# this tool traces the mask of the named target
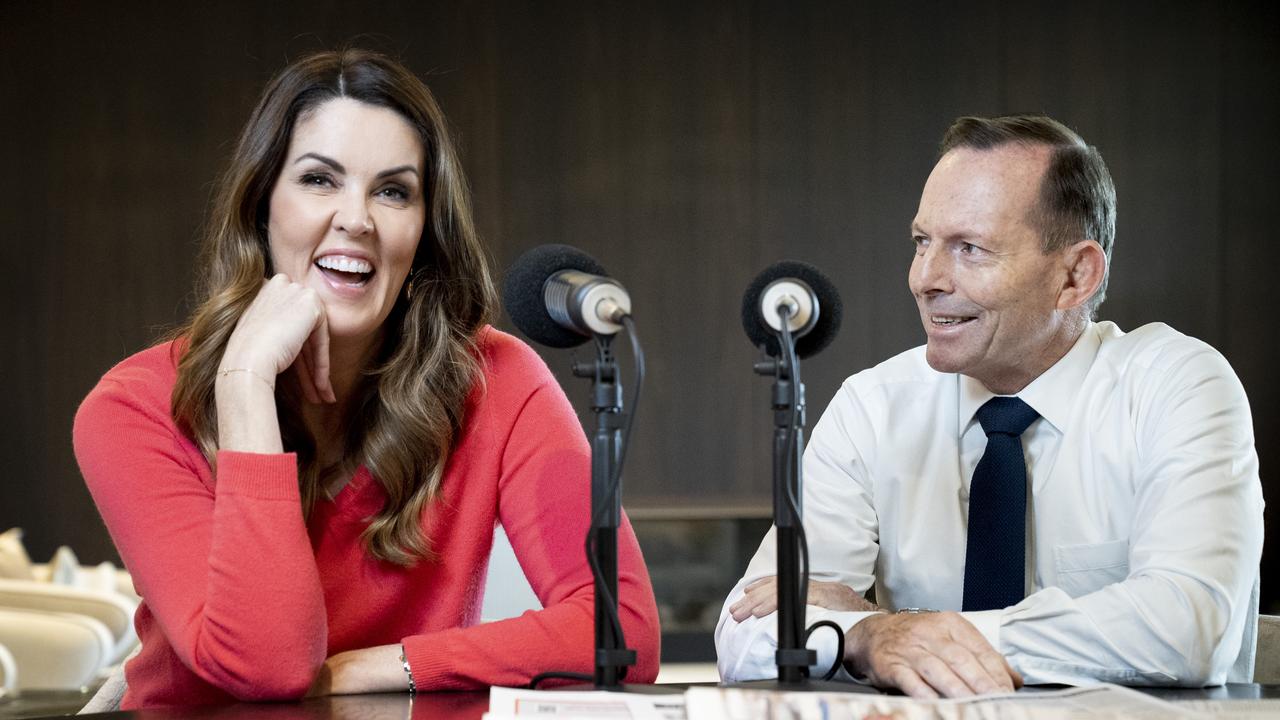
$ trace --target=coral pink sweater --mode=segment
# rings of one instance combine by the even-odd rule
[[[143,649],[127,666],[126,708],[297,698],[307,690],[326,656],[353,649],[403,642],[417,689],[434,690],[525,684],[536,673],[551,670],[590,672],[593,666],[593,585],[583,548],[590,503],[590,452],[576,415],[545,365],[531,349],[510,336],[488,327],[481,336],[487,386],[469,399],[465,426],[445,469],[441,497],[424,511],[421,524],[439,558],[408,569],[374,559],[359,540],[368,518],[382,506],[386,495],[363,467],[332,501],[320,501],[308,520],[301,515],[296,456],[219,452],[216,473],[170,417],[170,395],[176,380],[175,347],[166,343],[132,356],[109,371],[81,405],[74,426],[75,452],[86,482],[143,600],[134,619]],[[631,527],[624,517],[618,540],[620,613],[628,645],[639,652],[628,681],[652,682],[659,666],[659,625],[649,577]],[[494,623],[478,624],[494,526],[501,523],[544,609]]]

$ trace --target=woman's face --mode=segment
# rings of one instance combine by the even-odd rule
[[[270,194],[268,232],[273,270],[315,290],[325,305],[330,336],[336,340],[373,341],[402,291],[425,223],[424,149],[413,126],[397,112],[343,97],[327,101],[297,120],[282,170]]]

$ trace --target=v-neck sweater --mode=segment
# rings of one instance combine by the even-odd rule
[[[319,501],[308,519],[302,516],[296,455],[218,452],[215,470],[171,418],[170,403],[180,346],[167,342],[131,356],[109,371],[81,404],[74,426],[74,450],[90,492],[143,600],[134,619],[143,649],[126,667],[128,690],[121,707],[135,708],[297,698],[307,691],[325,658],[347,650],[401,643],[419,691],[523,685],[541,671],[560,670],[590,673],[594,663],[593,582],[582,549],[590,511],[590,449],[574,411],[543,361],[521,341],[488,327],[479,335],[485,380],[469,397],[463,428],[446,463],[440,494],[422,513],[422,529],[436,557],[405,568],[374,558],[361,536],[388,498],[374,476],[363,466],[333,499]],[[618,533],[618,607],[628,645],[639,652],[627,680],[650,683],[657,675],[660,627],[650,580],[632,529],[624,514]],[[543,609],[496,622],[480,623],[480,612],[495,524],[501,524]]]

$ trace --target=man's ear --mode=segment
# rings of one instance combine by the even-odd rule
[[[1084,304],[1095,294],[1101,285],[1106,274],[1107,264],[1106,254],[1099,243],[1093,240],[1086,240],[1075,243],[1064,250],[1063,263],[1066,270],[1066,279],[1058,297],[1057,308],[1061,310],[1071,309]]]

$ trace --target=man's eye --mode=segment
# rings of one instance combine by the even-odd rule
[[[974,254],[981,250],[980,248],[970,243],[962,243],[960,250],[963,254]]]
[[[912,240],[914,248],[916,254],[922,254],[927,247],[929,242],[928,238],[923,236],[913,236]]]

